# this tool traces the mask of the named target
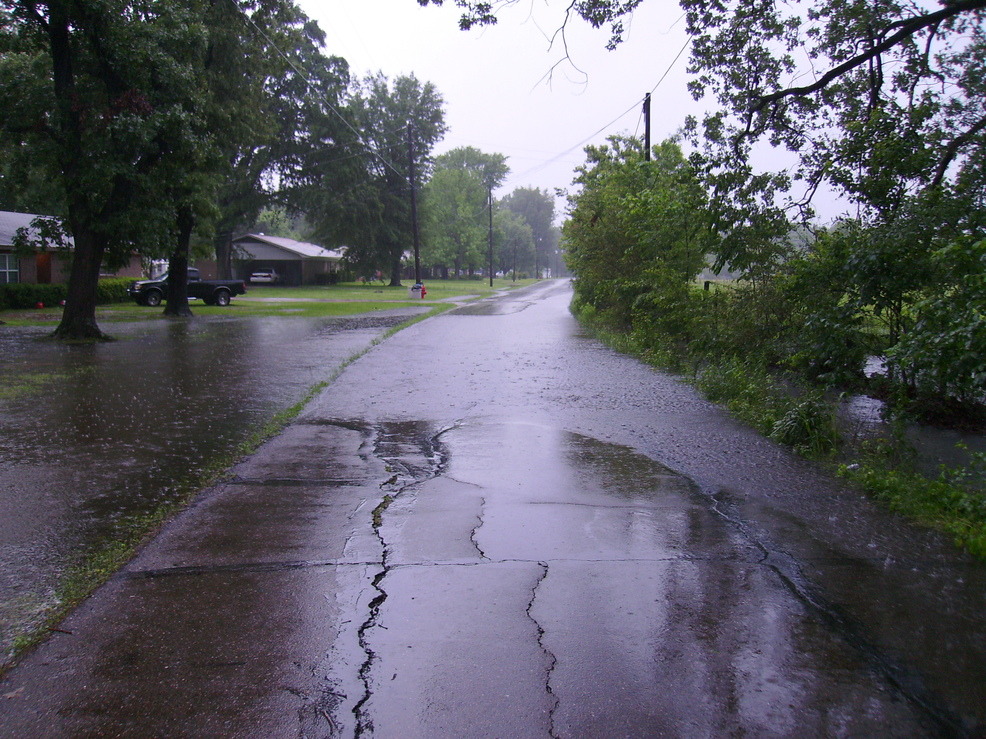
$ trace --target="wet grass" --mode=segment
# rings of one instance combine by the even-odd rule
[[[194,317],[224,318],[229,319],[261,317],[299,317],[303,318],[342,317],[406,307],[421,307],[421,301],[387,302],[374,301],[364,302],[318,302],[314,301],[254,302],[236,299],[227,307],[208,306],[196,301],[189,302]],[[101,324],[123,322],[173,320],[163,314],[163,307],[147,307],[134,304],[117,304],[97,308],[97,322]],[[11,326],[55,326],[61,318],[61,308],[0,312],[0,320]]]
[[[345,283],[329,286],[284,287],[248,286],[247,298],[279,299],[296,299],[339,301],[395,300],[402,301],[408,299],[408,289],[414,282],[406,279],[400,288],[378,283]],[[499,291],[514,289],[536,283],[533,279],[518,280],[514,282],[508,279],[495,279],[491,289],[488,280],[463,280],[425,280],[426,293],[423,303],[472,296],[485,297]]]
[[[53,384],[66,379],[69,375],[62,372],[55,373],[49,372],[19,372],[15,373],[6,373],[0,377],[0,401],[7,400],[13,400],[38,394],[47,387]]]
[[[15,664],[25,652],[43,641],[52,632],[59,631],[58,625],[70,612],[132,559],[139,549],[153,538],[165,523],[180,512],[204,489],[219,483],[234,465],[257,450],[264,443],[278,434],[299,415],[309,402],[334,381],[347,367],[383,341],[401,330],[454,307],[451,303],[431,306],[431,310],[413,317],[387,330],[365,349],[351,355],[333,370],[329,377],[311,386],[299,401],[277,412],[268,420],[255,428],[233,449],[217,455],[196,471],[172,487],[167,502],[146,513],[132,515],[117,521],[112,529],[86,551],[81,553],[62,578],[56,590],[54,606],[48,610],[43,621],[30,631],[14,636],[12,653],[5,662],[0,654],[0,678]],[[55,383],[60,377],[50,373],[46,377]]]
[[[289,287],[249,287],[246,296],[235,297],[228,307],[208,306],[197,300],[190,300],[193,316],[216,318],[273,317],[340,317],[406,307],[419,307],[443,300],[481,298],[502,290],[516,289],[537,282],[531,279],[515,281],[498,279],[491,290],[488,281],[462,280],[438,280],[426,282],[427,294],[425,300],[409,300],[408,294],[409,283],[401,288],[375,284],[345,283],[333,286]],[[133,303],[100,306],[97,310],[97,322],[104,323],[162,320],[172,320],[163,315],[163,307],[139,306]],[[50,308],[0,311],[0,323],[12,326],[55,326],[61,320],[62,308],[55,306]]]
[[[956,469],[941,467],[936,477],[929,477],[897,463],[898,449],[893,442],[882,441],[868,447],[859,462],[839,466],[839,474],[893,510],[925,525],[944,532],[954,538],[956,544],[980,559],[986,560],[986,496],[983,489],[983,481],[986,477],[986,454],[972,454],[969,467]]]

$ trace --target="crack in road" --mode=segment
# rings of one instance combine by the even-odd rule
[[[555,714],[560,704],[559,698],[553,691],[551,683],[553,672],[557,663],[557,658],[547,647],[544,642],[545,630],[533,615],[532,610],[537,596],[538,590],[549,574],[549,566],[547,562],[541,561],[537,563],[541,569],[541,573],[531,590],[531,597],[526,608],[525,613],[535,626],[537,634],[537,643],[548,661],[544,684],[546,695],[550,698],[551,705],[548,715],[548,727],[549,737],[558,738],[555,726]]]
[[[441,436],[455,428],[455,424],[429,436],[414,432],[422,428],[416,424],[399,423],[395,424],[382,424],[368,431],[372,456],[384,463],[386,469],[395,473],[378,486],[384,494],[372,515],[372,530],[380,545],[379,569],[371,581],[371,586],[377,593],[369,602],[367,616],[357,631],[357,642],[366,657],[358,670],[358,678],[365,692],[351,709],[356,721],[354,736],[359,737],[373,732],[373,721],[366,708],[373,694],[371,679],[373,667],[378,658],[369,641],[368,632],[379,625],[378,620],[380,610],[389,595],[381,584],[393,568],[391,561],[391,548],[384,534],[384,514],[395,501],[413,488],[442,474],[448,463],[448,455],[441,442]],[[425,465],[415,464],[404,458],[403,444],[409,440],[415,443],[416,449],[425,460]]]
[[[470,533],[470,540],[477,551],[481,559],[485,561],[489,561],[489,559],[480,545],[477,538],[477,534],[479,530],[484,524],[485,511],[487,503],[486,498],[482,496],[480,498],[480,510],[477,516],[477,524],[472,529]]]
[[[702,492],[711,502],[711,511],[739,531],[741,535],[761,552],[762,556],[758,563],[772,570],[788,590],[801,602],[817,615],[827,628],[839,636],[868,662],[874,670],[886,680],[907,700],[932,720],[942,731],[945,736],[965,736],[967,731],[961,718],[926,686],[923,679],[913,668],[895,661],[877,644],[865,634],[864,628],[842,612],[840,608],[822,595],[803,572],[795,557],[772,546],[754,532],[745,520],[724,510],[721,506],[729,504],[720,495]]]

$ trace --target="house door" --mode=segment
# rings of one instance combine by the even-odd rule
[[[51,252],[41,252],[36,255],[36,279],[38,284],[51,284]]]

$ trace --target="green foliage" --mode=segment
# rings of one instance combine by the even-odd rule
[[[670,284],[687,285],[703,267],[709,240],[704,195],[691,167],[675,143],[667,141],[655,147],[653,161],[645,161],[638,140],[612,136],[608,146],[587,148],[587,164],[579,169],[576,181],[582,190],[570,198],[570,217],[563,228],[568,266],[577,274],[576,291],[578,299],[605,313],[615,326],[630,327],[635,311],[639,318],[646,310],[646,304],[636,302],[645,294],[665,290]],[[651,304],[664,298],[649,298]]]
[[[17,283],[13,284],[0,285],[0,307],[7,309],[26,309],[33,308],[39,303],[45,306],[53,306],[59,304],[67,298],[67,290],[65,284],[40,284]]]
[[[888,351],[888,355],[897,366],[904,368],[914,387],[921,393],[962,400],[979,400],[986,396],[986,239],[971,243],[966,240],[959,240],[934,252],[931,257],[936,272],[948,276],[907,307],[914,325]]]
[[[422,259],[427,266],[448,271],[450,267],[454,276],[464,269],[470,273],[488,263],[490,217],[489,208],[492,189],[498,186],[509,172],[505,156],[498,154],[486,154],[472,147],[459,147],[436,157],[432,176],[425,188],[423,202],[425,235]]]
[[[58,305],[67,299],[67,286],[63,284],[41,284],[15,283],[0,286],[0,309],[25,309],[34,308],[39,302],[48,307]],[[97,300],[99,304],[120,303],[131,302],[126,291],[132,280],[128,278],[104,278],[99,281],[97,288]]]
[[[771,439],[809,455],[818,457],[838,450],[840,440],[839,432],[836,423],[833,404],[824,401],[820,396],[813,394],[795,401],[772,426],[769,435]]]
[[[127,293],[127,289],[133,281],[131,278],[102,278],[97,285],[97,301],[99,304],[122,303],[128,303],[132,300]]]
[[[871,495],[889,505],[892,509],[946,532],[955,537],[956,543],[980,558],[986,559],[986,498],[982,486],[986,478],[986,454],[973,454],[970,466],[962,470],[942,469],[937,477],[930,479],[915,472],[887,467],[877,456],[859,464],[840,466],[840,474],[859,485]]]
[[[346,254],[357,274],[373,274],[378,268],[390,275],[392,284],[399,284],[402,256],[413,243],[411,216],[412,168],[414,185],[418,188],[430,164],[430,154],[435,145],[445,135],[444,102],[439,92],[431,82],[423,83],[412,75],[389,80],[381,73],[364,79],[354,92],[349,107],[364,144],[373,154],[361,161],[363,171],[346,192],[344,201],[337,203],[342,210],[351,244]]]
[[[502,208],[518,217],[529,228],[532,242],[530,260],[524,260],[525,249],[518,249],[518,258],[517,269],[523,269],[537,277],[541,270],[550,263],[552,254],[558,245],[559,231],[554,225],[555,213],[555,202],[553,196],[548,191],[538,188],[522,187],[515,189],[501,199],[499,204]]]
[[[522,280],[535,271],[535,243],[532,229],[526,219],[504,206],[503,200],[494,211],[494,245],[496,252],[495,269],[505,274],[512,273]]]

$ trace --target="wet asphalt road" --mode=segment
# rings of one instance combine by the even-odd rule
[[[601,737],[634,736],[926,736],[976,734],[986,728],[986,580],[983,569],[934,535],[902,523],[731,420],[687,387],[583,336],[567,311],[570,292],[564,283],[543,283],[521,294],[480,303],[408,328],[352,364],[285,432],[235,469],[230,479],[207,492],[0,683],[0,736],[160,736]]]

